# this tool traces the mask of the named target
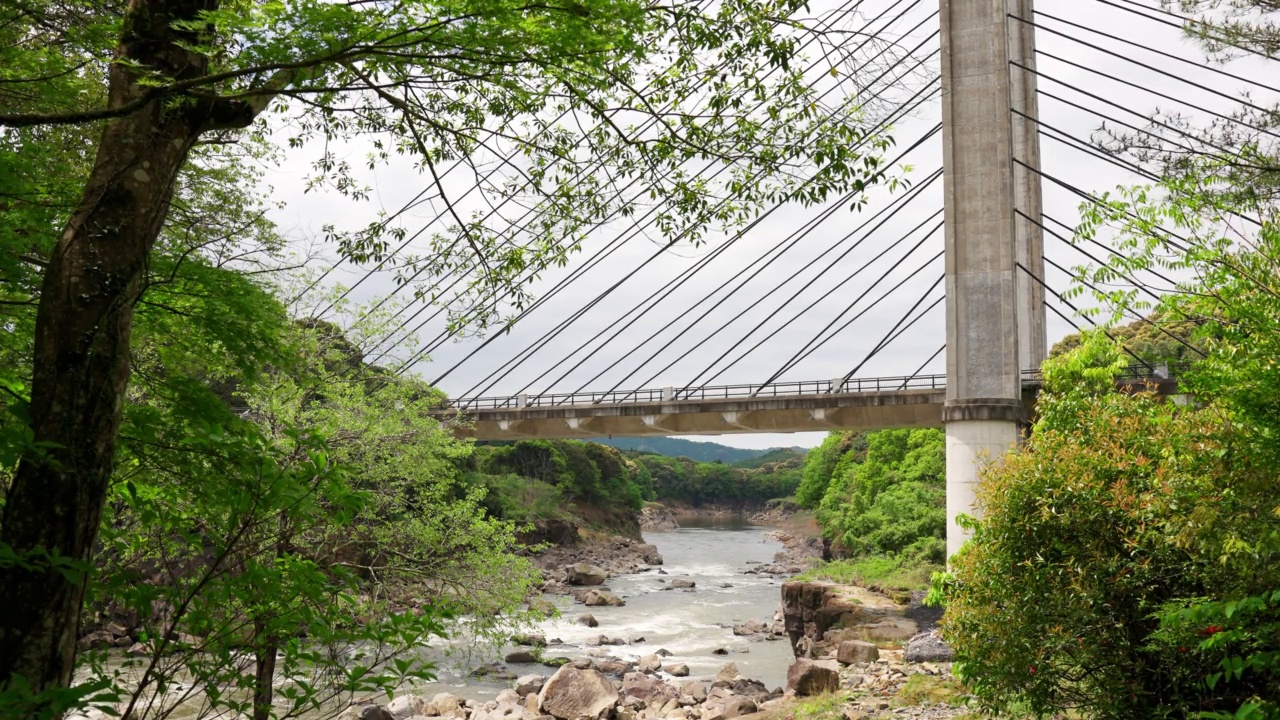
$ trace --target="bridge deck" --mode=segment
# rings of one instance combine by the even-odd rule
[[[511,440],[525,438],[574,438],[689,435],[879,429],[941,426],[942,407],[946,397],[944,375],[792,382],[763,385],[710,386],[588,393],[529,395],[456,399],[429,412],[441,421],[455,421],[456,434],[483,440]],[[1119,378],[1120,385],[1144,387],[1154,384],[1161,394],[1174,395],[1178,391],[1166,368],[1132,367]],[[1024,373],[1024,399],[1030,412],[1041,383],[1037,372]]]

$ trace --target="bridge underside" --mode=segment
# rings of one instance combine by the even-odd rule
[[[820,394],[762,398],[742,398],[618,404],[583,404],[546,407],[490,409],[459,413],[455,410],[433,410],[431,414],[441,420],[456,419],[455,434],[483,440],[513,440],[525,438],[577,438],[728,434],[739,433],[781,433],[838,430],[864,430],[909,427],[941,427],[944,390],[925,389],[875,393]]]

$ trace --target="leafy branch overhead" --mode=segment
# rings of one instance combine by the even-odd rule
[[[0,127],[46,128],[124,118],[158,102],[197,135],[220,134],[252,126],[298,149],[314,141],[323,148],[309,183],[364,200],[369,193],[346,155],[359,146],[372,167],[408,155],[423,176],[427,199],[441,214],[409,256],[395,253],[408,231],[391,217],[331,234],[345,258],[388,265],[423,298],[455,303],[454,319],[484,326],[500,309],[470,299],[515,281],[513,305],[523,308],[529,299],[523,282],[549,266],[562,265],[585,237],[609,221],[645,218],[658,243],[703,243],[710,233],[742,227],[767,203],[813,203],[882,181],[887,137],[872,134],[874,98],[855,92],[856,82],[895,65],[906,53],[887,40],[854,37],[855,12],[811,18],[800,0],[734,0],[716,5],[605,0],[546,2],[404,0],[369,2],[189,2],[147,2],[58,18],[60,29],[81,40],[53,66],[69,84],[103,73],[127,77],[127,90],[105,97],[69,92],[35,108],[0,105]],[[7,89],[47,86],[49,52],[0,49]],[[143,47],[167,33],[185,56],[144,57]],[[459,292],[443,293],[425,281],[459,271],[469,278]],[[37,13],[54,14],[53,4],[35,7]]]

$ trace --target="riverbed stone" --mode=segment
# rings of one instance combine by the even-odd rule
[[[529,664],[538,662],[538,657],[534,652],[527,650],[517,650],[509,653],[505,657],[505,662],[516,664]]]
[[[586,563],[577,563],[565,567],[565,572],[570,585],[589,586],[602,585],[607,578],[607,573],[603,568]]]
[[[624,675],[621,692],[625,696],[633,696],[641,699],[648,703],[652,703],[656,701],[663,703],[677,696],[677,690],[656,677],[639,672],[629,672]]]
[[[460,712],[465,703],[459,696],[445,692],[441,692],[434,696],[430,703],[435,709],[440,716],[447,716],[451,713],[456,712]]]
[[[794,691],[797,696],[809,696],[837,690],[840,684],[838,671],[825,662],[803,660],[798,660],[789,667],[787,676],[788,688]]]
[[[397,720],[388,710],[380,705],[367,705],[360,708],[358,716],[360,720]]]
[[[539,633],[524,633],[511,636],[512,641],[515,645],[537,647],[545,647],[548,643],[545,636]]]
[[[385,705],[387,710],[396,720],[405,720],[416,715],[428,715],[428,701],[421,696],[409,694],[396,697]]]
[[[930,662],[951,662],[954,658],[954,650],[944,641],[936,630],[913,636],[908,644],[904,656],[904,661],[917,663]]]
[[[717,673],[716,677],[717,681],[732,682],[741,676],[739,669],[736,663],[730,662],[721,666]]]
[[[735,636],[748,636],[767,632],[769,629],[769,625],[766,621],[759,619],[752,619],[745,622],[733,625],[732,631]]]
[[[599,623],[593,615],[589,614],[582,614],[575,620],[578,624],[593,628],[598,627]]]
[[[848,665],[873,662],[879,659],[879,649],[875,644],[860,640],[846,640],[839,644],[837,652],[837,659],[840,663]]]
[[[704,702],[707,698],[707,688],[704,682],[696,680],[690,680],[681,684],[679,688],[681,694],[688,695],[693,698],[695,702]]]
[[[594,590],[584,596],[583,600],[584,604],[590,607],[609,606],[617,607],[624,606],[625,602],[620,598],[611,592],[600,590]]]
[[[530,674],[519,677],[515,682],[514,690],[521,697],[536,693],[542,688],[546,681],[546,677],[541,675],[534,674]]]
[[[652,654],[641,657],[638,662],[638,668],[641,672],[648,673],[657,672],[662,666],[662,660],[656,655]]]
[[[665,667],[666,672],[667,672],[674,677],[687,677],[690,673],[688,665],[681,663],[674,664]]]
[[[557,671],[545,684],[538,694],[540,710],[561,720],[574,720],[583,716],[594,718],[612,707],[619,699],[618,693],[613,684],[605,675],[594,670],[585,670],[565,666]]]
[[[671,580],[669,587],[673,589],[692,588],[696,587],[696,582],[693,580],[685,578],[679,578]]]
[[[549,616],[554,615],[556,611],[556,607],[554,603],[542,597],[535,597],[528,600],[528,606],[530,610]]]
[[[670,657],[674,654],[672,652],[664,648],[659,648],[654,654],[660,657]]]

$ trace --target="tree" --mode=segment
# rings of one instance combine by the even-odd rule
[[[493,195],[534,194],[544,209],[528,228],[496,227],[451,205],[455,222],[420,266],[433,271],[476,267],[471,289],[504,286],[521,269],[559,263],[593,223],[635,212],[632,197],[613,190],[636,180],[656,205],[664,236],[701,238],[709,225],[739,225],[769,200],[821,201],[831,192],[862,188],[883,176],[879,155],[888,141],[869,137],[850,97],[828,106],[797,62],[806,36],[841,34],[808,29],[799,16],[802,3],[726,2],[707,15],[691,4],[659,5],[623,0],[545,5],[490,0],[231,4],[215,0],[138,0],[122,6],[105,0],[80,12],[51,1],[11,4],[5,10],[5,102],[0,117],[5,132],[58,134],[62,127],[100,135],[56,242],[43,257],[34,329],[28,441],[6,496],[0,543],[21,561],[0,566],[0,677],[40,691],[69,684],[85,576],[106,499],[130,371],[129,351],[136,307],[147,285],[149,265],[193,152],[207,140],[232,141],[274,109],[279,126],[297,129],[290,142],[369,137],[377,160],[410,153],[433,181],[442,162],[484,163],[494,145],[515,151],[512,173],[488,189]],[[358,261],[388,260],[388,227],[378,224],[341,238],[341,252]],[[318,167],[319,177],[356,196],[363,192],[339,157],[326,153]],[[728,166],[727,179],[709,184],[690,168],[713,163]],[[601,164],[598,173],[576,172],[588,160]],[[812,163],[819,169],[811,178],[794,172]],[[448,203],[447,187],[437,182],[435,191]],[[82,574],[55,572],[62,562]]]

